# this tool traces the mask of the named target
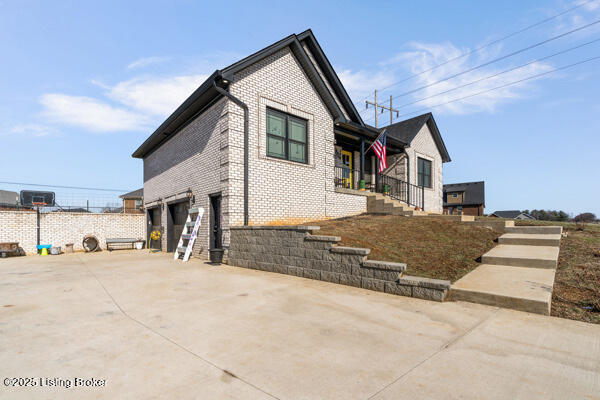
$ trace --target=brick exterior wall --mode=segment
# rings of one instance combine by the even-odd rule
[[[74,243],[74,250],[81,250],[83,237],[92,233],[100,242],[101,247],[105,248],[105,238],[134,238],[145,239],[145,215],[141,214],[83,213],[53,212],[40,214],[40,239],[42,244],[51,244],[55,246],[61,246],[63,251],[66,243]],[[0,211],[0,242],[17,242],[28,253],[35,253],[37,241],[37,220],[35,212],[27,211]]]
[[[410,164],[410,183],[417,186],[417,158],[420,157],[432,162],[432,188],[425,188],[425,210],[442,214],[443,210],[443,165],[441,156],[433,138],[426,123],[415,137],[410,145],[406,150],[409,156]],[[388,162],[388,170],[384,171],[384,174],[406,181],[407,181],[406,155],[403,154],[392,157]]]
[[[164,205],[161,211],[161,223],[163,227],[162,248],[167,249],[167,236],[168,204],[181,201],[189,201],[193,207],[203,207],[205,211],[203,219],[194,248],[194,255],[205,252],[209,245],[209,194],[222,193],[223,220],[227,217],[229,199],[229,183],[227,179],[228,163],[228,101],[222,98],[199,117],[192,121],[158,149],[144,159],[144,200],[146,207],[151,207],[159,201]],[[183,193],[190,188],[193,195],[191,202]],[[229,230],[223,230],[224,239],[228,240]],[[176,244],[180,238],[174,238]]]
[[[248,67],[235,75],[229,91],[249,107],[249,224],[295,224],[313,220],[357,214],[366,212],[366,197],[336,192],[334,186],[334,126],[332,117],[304,71],[290,50],[286,48]],[[229,226],[243,225],[243,171],[244,135],[243,110],[232,102],[223,98],[176,134],[168,141],[144,159],[144,200],[146,207],[175,200],[175,194],[191,189],[194,197],[193,206],[205,207],[205,221],[209,220],[209,194],[222,193],[222,223],[224,248],[229,245]],[[308,164],[303,164],[266,157],[266,110],[267,106],[308,120]],[[193,254],[204,256],[209,245],[209,223],[202,223]],[[166,234],[167,209],[166,204],[161,213],[161,223]],[[167,237],[163,234],[163,249],[166,249]]]
[[[288,224],[361,213],[366,211],[366,197],[336,193],[334,186],[334,132],[333,119],[303,70],[289,49],[284,49],[236,74],[229,90],[249,106],[250,144],[249,218],[251,224]],[[308,120],[308,164],[302,164],[266,157],[266,110],[267,106]],[[242,144],[243,115],[237,106],[230,104],[232,109],[230,123],[232,130],[239,127],[239,131],[231,135],[230,146]],[[231,161],[241,169],[244,154],[240,151],[231,154]],[[237,217],[229,221],[237,225],[241,224],[242,213],[236,214],[237,210],[242,211],[240,207],[229,212]]]

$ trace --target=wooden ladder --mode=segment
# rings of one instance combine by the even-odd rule
[[[193,208],[189,209],[188,216],[179,241],[174,253],[174,259],[179,259],[183,254],[183,262],[187,262],[191,256],[192,250],[194,245],[204,212],[204,208],[201,207],[197,208]],[[193,220],[192,215],[196,215],[195,220]]]

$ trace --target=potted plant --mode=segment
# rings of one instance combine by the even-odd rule
[[[359,179],[359,190],[364,191],[365,191],[366,185],[365,180],[361,179],[360,181]]]
[[[144,240],[140,239],[138,239],[135,243],[135,247],[138,251],[139,250],[143,249],[144,244]]]
[[[387,184],[383,184],[383,193],[384,195],[388,195],[389,193],[389,185]]]
[[[214,248],[209,250],[210,260],[211,263],[216,264],[221,264],[223,259],[224,249],[222,248]]]

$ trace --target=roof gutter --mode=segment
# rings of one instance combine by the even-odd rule
[[[248,205],[249,191],[249,153],[248,149],[249,145],[249,115],[248,106],[242,101],[223,88],[218,86],[217,87],[216,78],[213,84],[215,90],[232,101],[241,108],[243,109],[244,113],[244,226],[248,226],[249,222],[249,209]]]

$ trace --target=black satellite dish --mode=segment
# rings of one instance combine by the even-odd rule
[[[21,205],[26,206],[44,206],[51,207],[55,205],[55,192],[43,191],[22,190],[20,193],[20,201]]]

